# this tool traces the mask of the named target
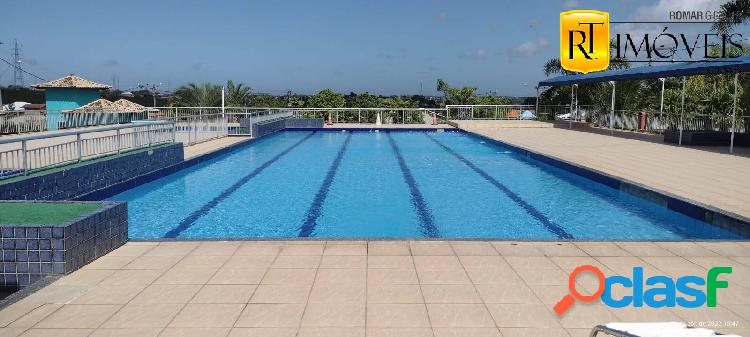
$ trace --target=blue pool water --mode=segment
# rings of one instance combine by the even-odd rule
[[[261,139],[221,156],[113,196],[107,200],[125,200],[129,202],[130,238],[275,238],[308,237],[329,238],[417,238],[604,239],[632,240],[651,239],[740,239],[738,235],[546,164],[524,157],[502,146],[463,132],[379,132],[285,131]]]

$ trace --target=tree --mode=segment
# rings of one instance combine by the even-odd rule
[[[226,106],[237,107],[242,107],[249,106],[251,101],[252,88],[241,83],[235,85],[233,81],[229,80],[226,85],[225,102]]]
[[[205,81],[201,86],[194,83],[190,83],[177,89],[172,98],[172,106],[193,107],[213,107],[220,106],[221,102],[221,87]]]
[[[377,108],[383,106],[383,101],[380,97],[364,92],[366,93],[359,94],[354,96],[349,103],[349,107],[358,108]]]
[[[287,105],[284,99],[274,96],[267,94],[254,94],[250,96],[250,105],[254,107],[275,108],[279,108],[286,107]]]
[[[595,105],[603,109],[608,108],[610,104],[611,87],[606,83],[594,83],[592,84],[580,84],[578,87],[578,101],[579,105]],[[549,88],[540,94],[540,102],[543,101],[547,104],[560,105],[566,105],[571,103],[570,86],[563,86]],[[637,84],[618,83],[618,95],[615,97],[618,103],[622,101],[647,103],[651,101],[639,101],[637,98],[642,96]],[[543,73],[548,77],[552,75],[572,75],[577,73],[563,69],[559,58],[551,58],[543,66]],[[612,59],[608,70],[625,69],[630,68],[630,63],[628,59],[620,57]],[[610,41],[610,48],[616,48],[615,41]],[[624,87],[629,86],[627,90]]]
[[[483,105],[506,105],[511,104],[511,100],[505,97],[493,96],[477,96],[472,99],[472,104]]]
[[[714,29],[722,33],[727,33],[740,24],[750,21],[750,1],[746,0],[732,0],[725,3],[720,6],[720,11],[718,20],[713,25]]]
[[[395,97],[393,98],[387,98],[383,100],[380,107],[389,108],[418,108],[418,102],[400,97]]]
[[[293,108],[304,108],[306,104],[305,103],[305,99],[301,96],[291,96],[293,97],[289,98],[289,105]]]
[[[442,79],[438,78],[440,79],[437,79],[436,90],[443,93],[443,105],[445,105],[446,104],[447,94],[446,92],[449,87],[446,81]]]
[[[446,88],[446,105],[459,105],[472,104],[477,89],[473,87],[465,86],[461,88]]]
[[[328,88],[327,88],[310,97],[308,101],[308,107],[319,108],[342,108],[345,104],[345,100],[343,95]]]

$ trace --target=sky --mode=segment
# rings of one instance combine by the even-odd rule
[[[47,80],[55,79],[71,73],[102,83],[113,84],[114,77],[122,90],[132,89],[140,83],[161,83],[162,90],[172,90],[189,82],[210,82],[218,84],[231,80],[249,85],[257,92],[284,94],[287,90],[308,95],[326,87],[342,92],[368,92],[376,94],[436,94],[435,80],[442,77],[452,86],[468,85],[479,88],[477,92],[511,96],[533,96],[535,83],[544,78],[542,67],[546,60],[559,56],[559,15],[561,11],[576,9],[595,9],[609,12],[613,21],[667,21],[669,10],[717,9],[723,0],[633,0],[611,1],[561,0],[464,0],[335,0],[231,1],[151,0],[105,1],[51,0],[15,1],[3,0],[0,30],[0,57],[10,60],[13,40],[21,42],[23,68]],[[0,84],[7,85],[13,82],[13,73],[4,63],[0,63]],[[41,82],[25,74],[26,85]],[[636,29],[621,24],[620,29]]]

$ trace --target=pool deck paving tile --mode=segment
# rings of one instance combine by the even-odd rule
[[[558,128],[509,128],[490,121],[479,123],[467,123],[463,121],[457,121],[462,129],[524,149],[591,169],[671,195],[705,205],[750,219],[750,173],[750,150],[738,147],[735,155],[728,154],[728,147],[697,147],[679,146],[652,141],[622,137],[615,137],[603,134]]]
[[[184,146],[184,156],[185,160],[191,159],[212,152],[241,143],[250,139],[250,137],[240,136],[232,136],[230,137],[224,137],[210,140],[188,146]]]
[[[743,264],[750,260],[750,242],[653,242],[620,244],[615,242],[524,242],[398,241],[349,242],[332,241],[284,242],[280,241],[131,242],[104,257],[133,257],[132,261],[152,261],[141,266],[151,269],[126,269],[130,264],[99,264],[112,269],[81,269],[0,311],[0,336],[439,336],[585,336],[594,325],[617,321],[662,321],[717,322],[734,325],[714,328],[723,332],[749,335],[750,323],[750,267]],[[632,273],[632,266],[644,266],[646,275],[703,275],[714,265],[732,265],[734,272],[719,278],[729,280],[729,289],[719,289],[717,308],[609,308],[598,302],[591,304],[576,303],[562,318],[555,315],[551,308],[568,291],[567,276],[573,267],[583,264],[600,266],[606,275]],[[584,274],[575,281],[582,292],[593,292],[599,284]],[[614,296],[626,295],[620,288]]]

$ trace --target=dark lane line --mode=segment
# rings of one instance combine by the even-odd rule
[[[178,226],[172,229],[163,236],[166,238],[176,238],[184,231],[191,227],[198,219],[209,212],[213,208],[228,197],[253,178],[288,153],[312,137],[315,133],[314,130],[313,132],[301,139],[260,166],[247,175],[243,177],[216,197],[192,213],[181,221]]]
[[[545,226],[547,230],[558,236],[558,238],[565,239],[573,239],[573,236],[567,232],[561,227],[553,222],[537,209],[525,201],[517,194],[511,190],[506,186],[495,179],[486,172],[469,160],[442,143],[427,133],[424,134],[447,152],[448,152],[473,170],[505,194],[523,208],[531,215],[538,220]]]
[[[329,191],[341,162],[344,154],[350,142],[353,133],[350,131],[347,136],[336,157],[330,167],[325,177],[325,178],[311,204],[311,205],[306,214],[304,222],[300,229],[298,236],[301,237],[311,237],[317,225],[317,221],[321,214],[321,210],[326,199]]]
[[[440,237],[439,231],[435,226],[431,212],[420,190],[397,145],[390,132],[385,132],[388,138],[391,146],[396,156],[400,168],[405,181],[409,187],[411,195],[412,201],[417,211],[422,229],[423,234],[427,237],[434,238]]]

